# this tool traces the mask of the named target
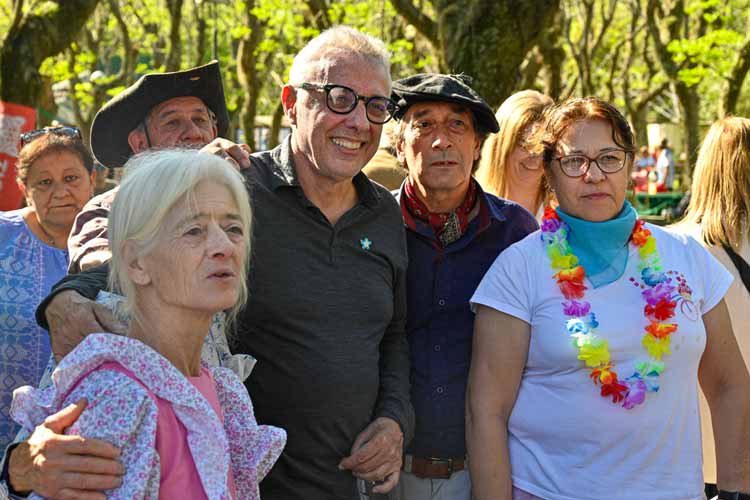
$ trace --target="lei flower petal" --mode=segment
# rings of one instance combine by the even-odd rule
[[[669,280],[657,284],[643,290],[642,295],[647,304],[654,306],[663,299],[670,300],[675,289],[675,287],[671,284]]]
[[[580,299],[584,297],[584,293],[587,288],[582,283],[578,283],[567,281],[559,283],[559,287],[563,295],[567,299]]]
[[[640,404],[645,402],[647,387],[644,381],[639,379],[627,381],[628,387],[628,391],[623,401],[623,407],[626,409],[631,409]]]
[[[588,314],[591,308],[590,303],[574,300],[572,300],[563,302],[563,310],[565,315],[569,316],[580,317],[584,316]]]
[[[592,367],[597,367],[609,365],[610,361],[610,354],[608,348],[608,342],[605,340],[596,339],[597,341],[587,343],[581,346],[580,345],[578,359],[584,361],[587,366]]]
[[[638,219],[634,227],[633,231],[631,235],[631,240],[633,244],[639,247],[643,246],[651,235],[651,231],[644,227],[644,222],[640,219]]]
[[[602,397],[612,397],[613,403],[619,403],[624,399],[629,387],[625,385],[620,383],[615,377],[611,383],[607,384],[603,384],[601,387],[600,393]]]
[[[646,267],[642,269],[641,274],[642,279],[647,286],[652,287],[656,285],[665,281],[666,277],[665,273],[658,271],[651,267]]]
[[[640,246],[640,250],[639,250],[641,258],[645,258],[656,251],[656,242],[653,237],[649,237],[644,244]]]
[[[657,338],[649,334],[644,336],[642,342],[643,347],[647,350],[651,357],[657,360],[661,360],[662,356],[671,354],[669,347],[670,341],[670,337]]]
[[[617,374],[612,368],[610,364],[609,364],[601,368],[596,368],[592,370],[589,376],[593,381],[595,385],[599,382],[603,385],[610,384],[615,381],[617,381]]]
[[[545,220],[555,220],[559,221],[561,220],[556,210],[549,206],[546,206],[544,211],[543,218]]]
[[[669,335],[677,330],[677,325],[672,323],[665,323],[651,322],[645,329],[649,334],[655,338],[660,339],[668,337]]]
[[[674,310],[677,304],[676,301],[667,300],[663,297],[654,305],[647,303],[644,308],[644,312],[647,318],[652,321],[661,321],[666,320],[674,316]]]

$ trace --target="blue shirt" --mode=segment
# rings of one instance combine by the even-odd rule
[[[49,292],[52,286],[66,274],[68,263],[68,251],[45,245],[33,234],[23,219],[21,210],[0,212],[0,449],[4,449],[7,444],[12,441],[19,428],[8,416],[14,388],[25,385],[37,385],[50,357],[51,350],[48,333],[38,326],[35,319],[35,308]]]
[[[528,211],[516,204],[485,193],[478,188],[479,212],[460,239],[443,248],[429,225],[413,218],[401,202],[406,227],[409,262],[407,274],[407,333],[411,354],[411,396],[416,416],[416,430],[414,439],[407,448],[407,452],[419,457],[457,458],[466,455],[465,436],[465,394],[471,356],[474,316],[470,309],[469,300],[486,272],[499,254],[507,247],[539,228],[537,222]],[[403,197],[403,187],[397,197]]]

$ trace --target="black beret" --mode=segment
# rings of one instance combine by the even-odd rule
[[[229,119],[218,62],[213,61],[205,65],[177,72],[146,74],[133,84],[116,95],[98,111],[92,123],[90,137],[92,151],[97,161],[111,168],[121,167],[133,153],[128,143],[128,134],[141,123],[153,107],[172,98],[193,96],[200,98],[216,116],[218,137],[226,137],[229,130]]]
[[[435,101],[453,103],[467,106],[472,112],[479,129],[488,132],[496,133],[500,129],[492,109],[476,91],[470,87],[471,79],[468,75],[428,74],[418,74],[393,82],[391,99],[399,106],[394,118],[402,119],[409,106],[418,102],[424,102]]]

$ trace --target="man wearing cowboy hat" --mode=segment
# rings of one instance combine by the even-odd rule
[[[97,160],[109,168],[120,168],[134,154],[148,149],[180,146],[202,148],[202,151],[219,155],[244,168],[249,166],[249,150],[246,145],[234,143],[224,138],[229,134],[229,120],[218,62],[214,61],[203,66],[171,73],[156,73],[144,75],[134,84],[118,94],[103,106],[95,116],[91,130],[91,148]],[[117,188],[92,199],[77,218],[69,240],[70,260],[69,272],[74,273],[108,260],[109,252],[107,247],[106,220],[112,200],[117,192]]]
[[[220,155],[241,168],[250,167],[249,150],[246,145],[233,143],[225,138],[229,131],[229,120],[218,62],[214,61],[205,65],[177,72],[147,74],[111,99],[96,113],[91,130],[91,146],[96,159],[107,167],[120,169],[131,155],[150,149],[179,146],[199,148],[206,153]],[[116,486],[121,465],[112,459],[120,452],[106,442],[59,435],[63,429],[72,423],[84,408],[80,405],[51,416],[44,433],[36,433],[30,440],[20,444],[18,454],[14,449],[8,453],[2,479],[11,479],[6,486],[18,485],[20,490],[37,488],[37,492],[54,492],[65,496],[65,487],[83,490],[109,489]],[[70,268],[74,273],[108,260],[107,216],[118,187],[91,199],[78,216],[69,240]],[[51,327],[62,334],[51,338],[66,338],[65,332],[71,324],[87,324],[102,331],[117,331],[121,329],[106,308],[95,303],[80,301],[76,292],[62,292],[56,295],[48,308]],[[31,462],[32,456],[45,456],[45,466],[35,468]],[[57,345],[58,351],[71,347]],[[79,493],[68,490],[72,498]],[[38,484],[47,482],[40,490]]]
[[[465,75],[419,74],[393,82],[392,99],[398,103],[396,145],[397,158],[409,173],[398,194],[406,229],[409,260],[407,279],[407,332],[411,354],[411,397],[416,416],[415,438],[407,447],[399,487],[401,498],[411,500],[470,500],[471,486],[466,460],[465,427],[465,394],[470,361],[474,318],[469,306],[469,300],[484,274],[501,251],[537,228],[534,218],[524,208],[484,192],[472,176],[477,166],[482,144],[488,134],[498,132],[498,124],[490,107],[469,85],[470,81]]]

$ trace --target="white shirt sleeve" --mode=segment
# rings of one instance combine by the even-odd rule
[[[541,245],[538,233],[531,236],[509,247],[500,254],[485,275],[470,301],[472,310],[476,311],[476,305],[483,305],[515,317],[530,324],[532,316],[533,297],[535,288],[529,268],[530,264],[527,252],[523,251],[533,242],[528,239],[532,238]]]

